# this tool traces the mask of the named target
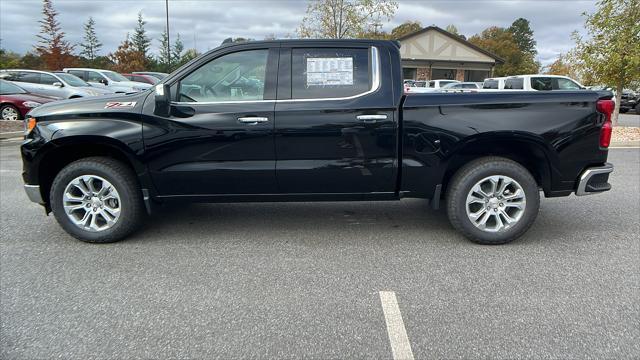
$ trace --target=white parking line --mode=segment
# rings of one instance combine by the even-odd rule
[[[414,358],[401,314],[394,291],[380,291],[379,293],[387,327],[387,330],[391,346],[394,360],[413,360]]]

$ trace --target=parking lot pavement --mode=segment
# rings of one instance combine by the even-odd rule
[[[640,127],[640,115],[632,114],[629,113],[625,114],[620,114],[619,117],[619,126],[630,127]]]
[[[367,203],[201,204],[164,208],[150,219],[143,230],[124,242],[102,245],[89,245],[70,238],[36,205],[29,203],[21,190],[20,165],[16,146],[0,147],[0,340],[0,358],[242,358],[392,358],[386,320],[391,323],[400,314],[414,358],[640,358],[640,151],[636,149],[611,149],[610,160],[617,167],[611,178],[613,190],[599,196],[544,199],[537,222],[523,238],[506,246],[481,246],[468,242],[451,228],[443,212],[430,211],[425,200]],[[384,298],[391,299],[389,308],[383,311]]]

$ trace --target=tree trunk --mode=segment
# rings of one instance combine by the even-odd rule
[[[614,111],[612,115],[612,123],[613,127],[618,126],[618,117],[620,109],[621,98],[623,90],[623,84],[619,83],[616,88],[615,102],[615,106]]]

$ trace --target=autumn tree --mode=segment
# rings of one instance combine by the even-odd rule
[[[148,52],[150,48],[151,41],[146,34],[146,28],[145,30],[146,21],[143,20],[142,12],[138,13],[137,25],[132,36],[131,41],[135,50],[143,54],[144,58],[148,58]]]
[[[126,39],[121,43],[116,51],[108,56],[113,63],[112,69],[117,72],[126,73],[145,70],[145,59],[142,53],[138,51],[133,43],[129,38],[129,34],[127,34]]]
[[[419,21],[407,21],[393,28],[391,32],[391,38],[398,39],[402,37],[411,33],[417,32],[423,28]]]
[[[602,0],[597,3],[597,10],[591,14],[582,14],[586,17],[585,26],[589,36],[585,40],[575,31],[573,37],[576,42],[576,54],[586,73],[590,73],[600,84],[613,86],[616,90],[616,104],[613,116],[613,124],[617,125],[622,90],[631,83],[640,78],[640,0]]]
[[[65,34],[62,30],[57,18],[58,13],[53,7],[51,0],[43,0],[43,8],[42,13],[44,17],[39,21],[41,32],[37,35],[38,43],[35,47],[35,52],[41,57],[44,64],[47,69],[54,70],[61,69],[65,67],[72,66],[75,62],[75,58],[72,53],[74,46],[64,39]]]
[[[502,58],[505,62],[496,66],[494,72],[494,76],[505,76],[536,73],[539,71],[539,64],[527,53],[521,51],[512,34],[508,29],[497,27],[490,27],[482,32],[481,34],[472,36],[469,40],[472,44],[495,54]]]
[[[543,70],[544,74],[567,76],[574,79],[580,79],[581,77],[578,69],[576,64],[571,59],[569,54],[560,54],[556,60],[552,63],[546,66]]]
[[[97,35],[95,29],[95,22],[93,18],[89,17],[88,21],[84,25],[84,31],[83,42],[79,45],[82,49],[80,54],[90,61],[94,61],[98,55],[98,53],[102,47],[102,43],[98,40]]]
[[[398,7],[397,2],[390,0],[318,0],[309,2],[305,15],[300,26],[297,31],[300,38],[331,38],[336,39],[361,37],[365,34],[373,33],[379,30],[383,20],[390,21]]]

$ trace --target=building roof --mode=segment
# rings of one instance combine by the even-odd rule
[[[452,39],[461,43],[466,46],[483,54],[494,59],[498,63],[504,63],[504,59],[482,48],[477,46],[472,43],[461,37],[451,33],[439,27],[435,26],[429,26],[422,29],[412,33],[403,36],[397,39],[397,40],[401,42],[408,39],[425,33],[432,30],[436,31]]]

